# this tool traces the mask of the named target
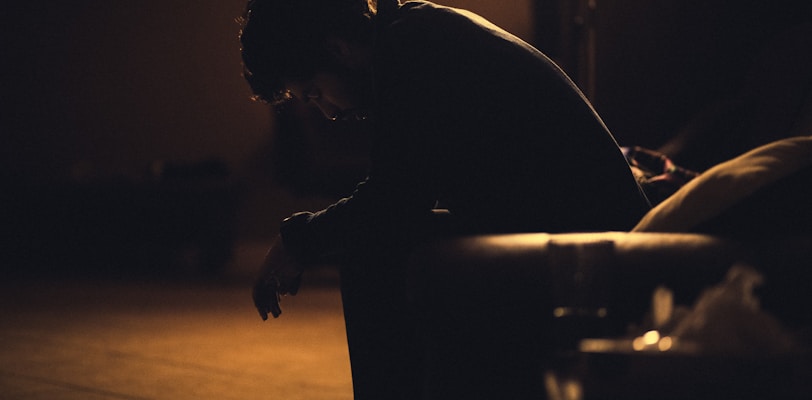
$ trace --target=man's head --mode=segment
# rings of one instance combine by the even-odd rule
[[[359,72],[357,49],[368,47],[372,36],[372,18],[375,11],[369,7],[367,0],[249,0],[240,37],[245,76],[257,99],[276,104],[295,96],[307,101],[308,92],[291,93],[291,86],[303,86],[302,90],[311,90],[307,86],[314,78],[325,74],[337,76],[348,81],[344,86],[356,85]]]

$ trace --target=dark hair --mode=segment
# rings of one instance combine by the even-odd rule
[[[291,95],[284,90],[283,80],[309,79],[317,72],[330,70],[332,61],[326,46],[326,37],[333,35],[352,41],[363,42],[371,40],[371,21],[375,13],[366,0],[249,0],[243,17],[240,38],[244,75],[254,94],[254,98],[274,104],[287,100]]]

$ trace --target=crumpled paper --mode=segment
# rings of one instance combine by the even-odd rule
[[[798,349],[797,339],[777,319],[761,308],[760,303],[754,292],[755,288],[763,283],[763,276],[752,267],[745,265],[734,265],[728,272],[725,279],[720,283],[703,291],[691,308],[673,306],[671,293],[668,289],[658,288],[653,295],[652,304],[652,322],[660,337],[670,337],[677,343],[684,343],[686,348],[706,354],[769,355],[788,353]]]

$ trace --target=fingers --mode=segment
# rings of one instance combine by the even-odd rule
[[[268,319],[269,312],[274,318],[278,318],[281,314],[280,299],[280,295],[278,289],[278,281],[271,281],[261,280],[256,283],[253,292],[253,298],[254,304],[263,321]]]
[[[263,321],[267,320],[270,309],[269,302],[265,299],[267,299],[267,295],[264,288],[258,284],[255,287],[253,293],[253,301],[255,306]]]
[[[270,311],[272,315],[274,318],[278,318],[281,314],[282,313],[279,302],[279,297],[277,296],[272,299],[274,300],[270,303]]]

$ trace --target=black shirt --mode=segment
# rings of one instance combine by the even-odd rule
[[[318,213],[297,214],[283,226],[282,236],[289,251],[309,260],[320,260],[329,255],[361,250],[389,240],[400,240],[429,233],[426,216],[436,206],[449,209],[458,233],[601,231],[631,229],[649,207],[613,137],[578,88],[549,58],[528,44],[470,12],[412,0],[387,15],[377,15],[373,65],[376,100],[373,111],[375,127],[369,177],[359,185],[353,195]]]

